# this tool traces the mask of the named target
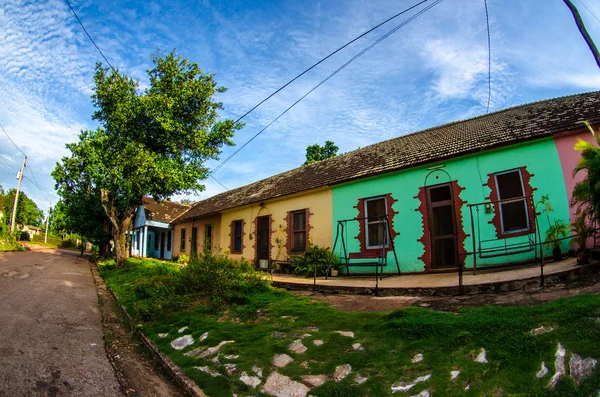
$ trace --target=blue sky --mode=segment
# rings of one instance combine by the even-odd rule
[[[268,129],[214,175],[229,189],[302,165],[307,145],[333,140],[343,152],[439,124],[483,114],[487,103],[487,40],[483,0],[446,0],[389,37],[326,83]],[[229,89],[218,98],[224,105],[223,118],[239,116],[301,71],[346,42],[394,14],[414,4],[418,0],[282,1],[125,1],[99,0],[71,2],[84,24],[112,64],[147,85],[145,70],[150,66],[150,54],[158,48],[168,51],[176,47],[178,53],[198,63],[203,70],[216,74],[216,81]],[[35,178],[41,187],[52,192],[54,184],[49,174],[60,157],[69,154],[63,144],[75,141],[79,130],[95,128],[90,99],[94,64],[101,59],[63,0],[20,1],[2,0],[0,12],[0,123],[29,158],[28,179]],[[533,101],[600,89],[600,72],[562,0],[488,0],[492,49],[492,91],[490,111]],[[277,95],[246,118],[246,126],[234,138],[239,146],[339,66],[409,16],[395,20],[345,49]],[[22,156],[0,132],[0,183],[5,189],[17,186],[13,171],[21,166]],[[592,37],[600,44],[600,0],[575,0]],[[43,194],[26,178],[22,189],[43,208],[57,198],[47,191]],[[208,179],[205,191],[188,197],[197,200],[225,191],[215,181]],[[222,158],[236,150],[226,147]]]

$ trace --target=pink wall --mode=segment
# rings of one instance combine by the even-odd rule
[[[573,188],[576,182],[581,181],[585,175],[585,171],[581,171],[573,178],[573,170],[577,164],[581,156],[581,152],[575,150],[574,147],[579,137],[580,138],[595,144],[596,141],[587,128],[580,130],[558,134],[554,136],[554,140],[560,160],[563,172],[565,185],[569,202],[571,201]],[[575,208],[570,208],[570,221],[573,222],[575,215]],[[593,129],[597,131],[596,125]]]

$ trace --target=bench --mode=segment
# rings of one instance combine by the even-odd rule
[[[347,275],[350,276],[349,269],[350,266],[355,267],[376,267],[376,279],[378,275],[378,267],[382,268],[379,274],[380,279],[384,278],[383,277],[383,267],[387,265],[387,251],[378,250],[375,252],[358,252],[348,253],[348,257],[340,257],[340,259],[343,263],[340,265],[346,267]],[[352,260],[358,260],[372,259],[372,261],[367,261],[355,262]]]
[[[274,260],[271,262],[275,265],[276,269],[278,269],[279,273],[286,274],[291,274],[293,269],[293,265],[292,261],[288,260]]]

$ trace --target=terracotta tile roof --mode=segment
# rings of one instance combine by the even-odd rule
[[[175,221],[180,222],[196,217],[244,205],[325,186],[329,186],[352,180],[403,169],[519,142],[551,136],[555,133],[581,128],[580,121],[586,120],[592,123],[600,123],[600,92],[587,93],[541,101],[514,107],[466,120],[455,122],[409,134],[375,144],[323,161],[291,170],[220,194],[194,204],[187,212]]]
[[[146,218],[147,220],[158,221],[168,223],[172,222],[176,218],[181,215],[191,207],[189,206],[169,201],[162,201],[158,202],[149,197],[144,197],[143,202]]]

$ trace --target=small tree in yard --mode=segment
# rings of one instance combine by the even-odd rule
[[[231,145],[234,131],[243,127],[241,123],[218,119],[222,104],[213,99],[214,94],[225,92],[225,88],[218,86],[211,75],[203,73],[196,64],[176,55],[174,51],[166,55],[158,53],[152,56],[154,67],[149,71],[149,87],[141,91],[136,80],[97,64],[94,78],[95,86],[92,99],[96,109],[92,118],[100,123],[100,127],[93,131],[81,131],[78,143],[66,144],[72,156],[63,158],[53,171],[59,192],[63,197],[77,191],[84,195],[88,192],[97,196],[112,226],[117,266],[127,259],[126,233],[130,228],[136,210],[145,194],[159,200],[166,199],[175,194],[205,189],[201,182],[209,176],[209,170],[204,164],[206,160],[217,158],[223,145]]]

